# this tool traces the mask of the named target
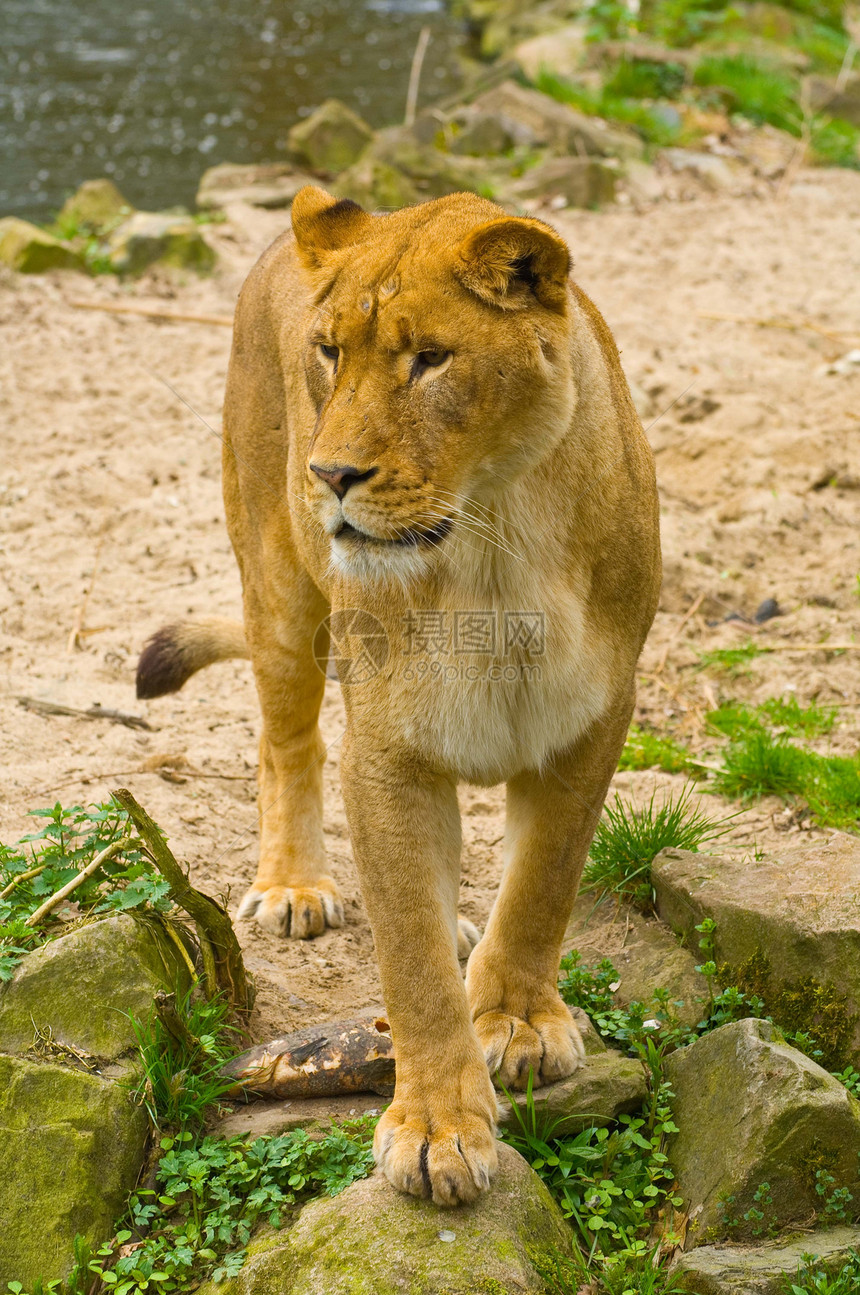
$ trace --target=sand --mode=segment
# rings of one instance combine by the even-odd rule
[[[133,286],[67,274],[34,279],[0,277],[0,840],[13,841],[32,826],[26,812],[41,805],[99,801],[118,785],[128,786],[165,829],[198,886],[228,896],[233,912],[254,871],[257,836],[254,803],[259,712],[248,663],[228,663],[198,675],[179,695],[143,704],[134,700],[134,668],[142,643],[162,622],[189,614],[239,614],[240,586],[223,521],[218,430],[231,330],[211,324],[160,322],[79,309],[74,301],[135,301],[182,311],[229,314],[247,268],[285,223],[285,215],[240,209],[209,233],[222,258],[216,274],[204,283],[151,275]],[[802,170],[782,197],[722,197],[552,216],[572,245],[578,278],[610,321],[654,449],[662,500],[665,583],[661,607],[641,662],[638,717],[707,752],[703,713],[721,697],[760,699],[785,693],[841,706],[840,724],[821,750],[857,751],[860,731],[860,653],[782,651],[759,658],[740,680],[695,670],[698,650],[756,639],[778,645],[860,640],[860,371],[826,374],[822,369],[860,343],[860,174]],[[350,1014],[380,998],[371,933],[361,903],[338,786],[338,749],[344,711],[336,682],[328,687],[322,722],[326,744],[326,829],[333,873],[346,895],[347,926],[308,943],[285,942],[243,922],[237,927],[260,992],[253,1030],[260,1039],[310,1021]],[[462,909],[480,925],[489,911],[499,874],[504,790],[465,789]],[[785,842],[787,831],[812,842],[829,834],[799,824],[775,801],[764,801],[735,819],[726,847],[747,854]],[[26,695],[85,709],[95,703],[145,717],[152,730],[26,711],[17,700]],[[618,926],[606,910],[573,935],[588,952],[612,952]],[[660,773],[618,774],[616,788],[638,800],[684,781]],[[761,319],[788,318],[855,335],[837,339],[809,328],[781,329],[706,317],[707,312]],[[784,614],[758,629],[726,615],[751,616],[765,598],[776,598]],[[705,795],[711,812],[735,808]]]

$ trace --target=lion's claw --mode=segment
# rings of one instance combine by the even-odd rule
[[[528,1086],[530,1071],[535,1087],[561,1079],[572,1073],[584,1063],[585,1053],[579,1030],[565,1007],[562,1012],[542,1012],[531,1014],[527,1021],[500,1011],[482,1013],[475,1021],[475,1027],[491,1075],[505,1087],[523,1090]]]
[[[335,883],[328,877],[316,878],[313,885],[298,887],[273,886],[264,890],[252,885],[241,901],[237,916],[240,920],[254,918],[263,929],[273,934],[292,938],[305,939],[322,934],[327,927],[342,927],[344,920],[343,902]]]

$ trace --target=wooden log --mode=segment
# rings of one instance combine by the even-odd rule
[[[394,1089],[395,1058],[388,1020],[378,1014],[370,1013],[351,1021],[338,1021],[305,1027],[291,1034],[253,1048],[230,1061],[221,1071],[223,1077],[235,1080],[235,1089],[228,1095],[285,1099],[334,1096],[349,1093],[370,1092],[389,1097]]]

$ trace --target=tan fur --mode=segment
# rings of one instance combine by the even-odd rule
[[[656,607],[660,566],[654,469],[609,331],[595,307],[569,279],[569,254],[563,241],[540,221],[514,219],[483,199],[464,193],[380,217],[309,187],[294,200],[293,225],[253,269],[239,301],[225,408],[224,490],[229,529],[242,573],[245,629],[264,716],[260,774],[261,854],[257,878],[239,913],[290,935],[311,935],[342,922],[341,898],[326,871],[322,826],[322,746],[317,721],[325,681],[311,648],[327,615],[358,607],[381,622],[390,648],[376,675],[342,682],[348,722],[343,742],[342,781],[356,863],[373,932],[397,1055],[397,1092],[376,1133],[376,1157],[395,1186],[449,1205],[475,1198],[495,1168],[493,1074],[516,1087],[559,1079],[582,1062],[581,1040],[555,986],[562,943],[584,860],[630,722],[635,664]],[[457,782],[508,783],[503,883],[485,933],[470,956],[465,987],[458,967],[456,913],[460,859]],[[546,647],[485,645],[464,662],[451,643],[426,654],[408,651],[404,627],[415,612],[454,615],[473,611],[542,613]]]

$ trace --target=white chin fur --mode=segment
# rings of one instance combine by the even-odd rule
[[[395,580],[405,586],[423,575],[427,566],[426,558],[416,546],[381,546],[371,543],[342,542],[335,538],[331,541],[329,569],[331,573],[366,582],[379,582]]]

